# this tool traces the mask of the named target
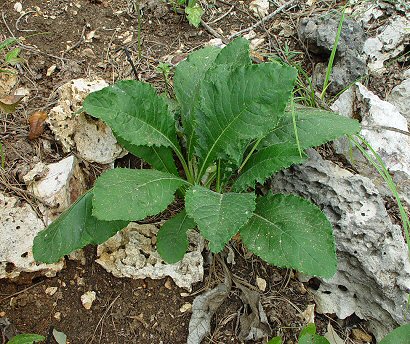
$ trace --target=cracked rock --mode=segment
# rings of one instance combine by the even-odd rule
[[[321,208],[333,225],[338,257],[338,270],[334,277],[326,280],[322,279],[318,290],[312,290],[318,305],[318,311],[322,313],[335,313],[339,318],[343,319],[354,313],[362,319],[366,319],[378,341],[394,328],[406,322],[406,307],[408,295],[410,291],[410,266],[407,247],[400,227],[393,224],[385,208],[383,199],[370,179],[359,175],[354,175],[331,162],[323,160],[315,150],[309,150],[310,159],[302,165],[293,167],[277,174],[272,178],[271,185],[273,191],[288,194],[297,194],[311,200]]]
[[[59,89],[59,93],[60,97],[57,106],[50,111],[47,121],[57,140],[61,142],[64,151],[68,152],[75,150],[81,158],[87,161],[105,164],[110,164],[116,159],[125,155],[126,151],[118,144],[110,128],[101,121],[93,118],[83,113],[77,114],[81,107],[84,99],[90,93],[101,89],[109,85],[103,80],[97,80],[93,81],[84,79],[77,79],[63,85]]]

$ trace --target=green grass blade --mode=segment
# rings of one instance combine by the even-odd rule
[[[329,81],[331,73],[332,73],[334,60],[336,53],[338,44],[341,34],[341,32],[345,16],[345,11],[347,4],[343,7],[342,12],[341,19],[340,19],[338,28],[335,40],[329,60],[326,74],[325,79],[323,86],[322,92],[320,97],[323,101],[323,99],[326,93],[326,91],[329,85]]]

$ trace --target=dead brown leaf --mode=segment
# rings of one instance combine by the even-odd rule
[[[43,132],[44,128],[44,122],[47,118],[47,114],[45,112],[41,111],[37,111],[30,115],[29,120],[30,129],[28,138],[31,140],[38,139],[36,138],[40,137]]]

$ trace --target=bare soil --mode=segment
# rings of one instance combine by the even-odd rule
[[[61,147],[47,128],[40,138],[32,141],[28,140],[28,115],[37,110],[48,111],[56,104],[58,87],[74,78],[101,77],[109,82],[135,77],[125,51],[125,47],[138,73],[137,78],[155,84],[160,91],[164,89],[164,82],[156,67],[168,55],[177,59],[215,37],[203,28],[195,28],[189,25],[184,17],[169,6],[152,7],[145,0],[141,18],[141,47],[138,46],[137,18],[130,1],[122,0],[103,1],[77,0],[20,1],[27,15],[22,16],[13,9],[15,1],[3,0],[0,6],[0,39],[13,36],[23,38],[22,56],[26,61],[19,72],[19,86],[28,87],[31,91],[29,99],[21,104],[15,113],[2,118],[0,133],[6,155],[6,168],[0,181],[0,190],[19,197],[36,207],[36,201],[26,191],[21,177],[35,162],[42,161],[46,163],[57,161],[64,157]],[[52,327],[66,334],[71,344],[94,343],[186,343],[191,312],[179,310],[186,303],[192,303],[195,295],[214,286],[222,280],[220,266],[208,266],[205,281],[194,286],[194,292],[188,295],[169,280],[136,280],[116,278],[95,263],[95,247],[88,247],[85,251],[86,262],[67,261],[65,268],[52,279],[26,274],[14,281],[0,281],[0,317],[7,317],[16,333],[35,333],[47,335]],[[305,323],[302,313],[313,300],[308,288],[318,288],[313,279],[308,286],[299,282],[292,271],[273,268],[244,251],[238,243],[232,243],[236,256],[236,264],[231,267],[232,272],[257,290],[256,277],[263,278],[267,283],[266,291],[261,293],[261,298],[272,329],[272,336],[283,335],[287,343],[296,343],[298,334]],[[303,11],[295,7],[255,30],[266,39],[260,49],[263,54],[282,54],[280,47],[286,43],[292,49],[302,52],[301,59],[309,72],[309,59],[303,54],[304,48],[300,45],[294,28]],[[225,1],[209,2],[204,18],[218,33],[228,36],[233,30],[238,31],[248,27],[260,19],[248,10],[250,1]],[[237,338],[238,309],[242,306],[238,289],[233,288],[230,297],[217,312],[212,323],[213,332],[205,343],[241,343]],[[348,338],[352,327],[363,326],[353,317],[344,321],[316,315],[318,330],[323,334],[329,320],[343,338]],[[83,293],[92,290],[97,293],[97,298],[89,311],[83,307],[80,298]],[[87,164],[90,186],[104,167]],[[317,11],[325,11],[336,4],[332,0],[317,3]],[[54,295],[45,293],[48,287],[58,287]],[[55,64],[55,70],[49,77],[46,72]]]

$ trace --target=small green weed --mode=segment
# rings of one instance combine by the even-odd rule
[[[202,8],[197,1],[198,0],[171,0],[170,2],[173,7],[175,12],[177,12],[177,9],[183,7],[188,20],[190,24],[198,28],[201,22],[201,19],[204,12]]]
[[[14,38],[8,38],[1,42],[0,45],[0,58],[1,56],[0,65],[0,72],[5,72],[9,73],[12,72],[8,69],[4,69],[9,66],[14,66],[19,63],[24,62],[24,59],[19,56],[21,49],[17,47],[10,50],[7,49],[12,47],[18,43],[18,40]]]
[[[301,163],[306,158],[305,149],[316,146],[346,134],[353,134],[361,130],[358,122],[326,111],[289,104],[297,74],[296,69],[276,62],[252,64],[247,39],[236,39],[224,48],[208,47],[194,52],[176,67],[174,79],[175,101],[169,101],[158,95],[152,85],[132,80],[121,81],[88,96],[82,105],[87,113],[106,122],[110,126],[118,140],[128,151],[149,163],[154,168],[138,170],[118,168],[103,173],[93,187],[46,229],[38,234],[34,241],[33,251],[36,261],[54,262],[69,253],[90,243],[100,244],[127,225],[129,221],[137,221],[165,210],[173,200],[175,191],[184,198],[186,208],[163,224],[157,236],[157,249],[165,261],[172,263],[181,260],[188,247],[187,231],[197,228],[208,241],[210,250],[214,253],[220,252],[231,238],[239,232],[244,246],[270,264],[297,269],[308,274],[330,277],[335,273],[337,264],[331,224],[318,207],[299,197],[281,194],[257,196],[254,189],[257,182],[262,183],[274,173],[293,164]],[[175,115],[169,108],[170,103],[178,103],[179,114]],[[298,145],[296,143],[295,128],[297,128]]]

